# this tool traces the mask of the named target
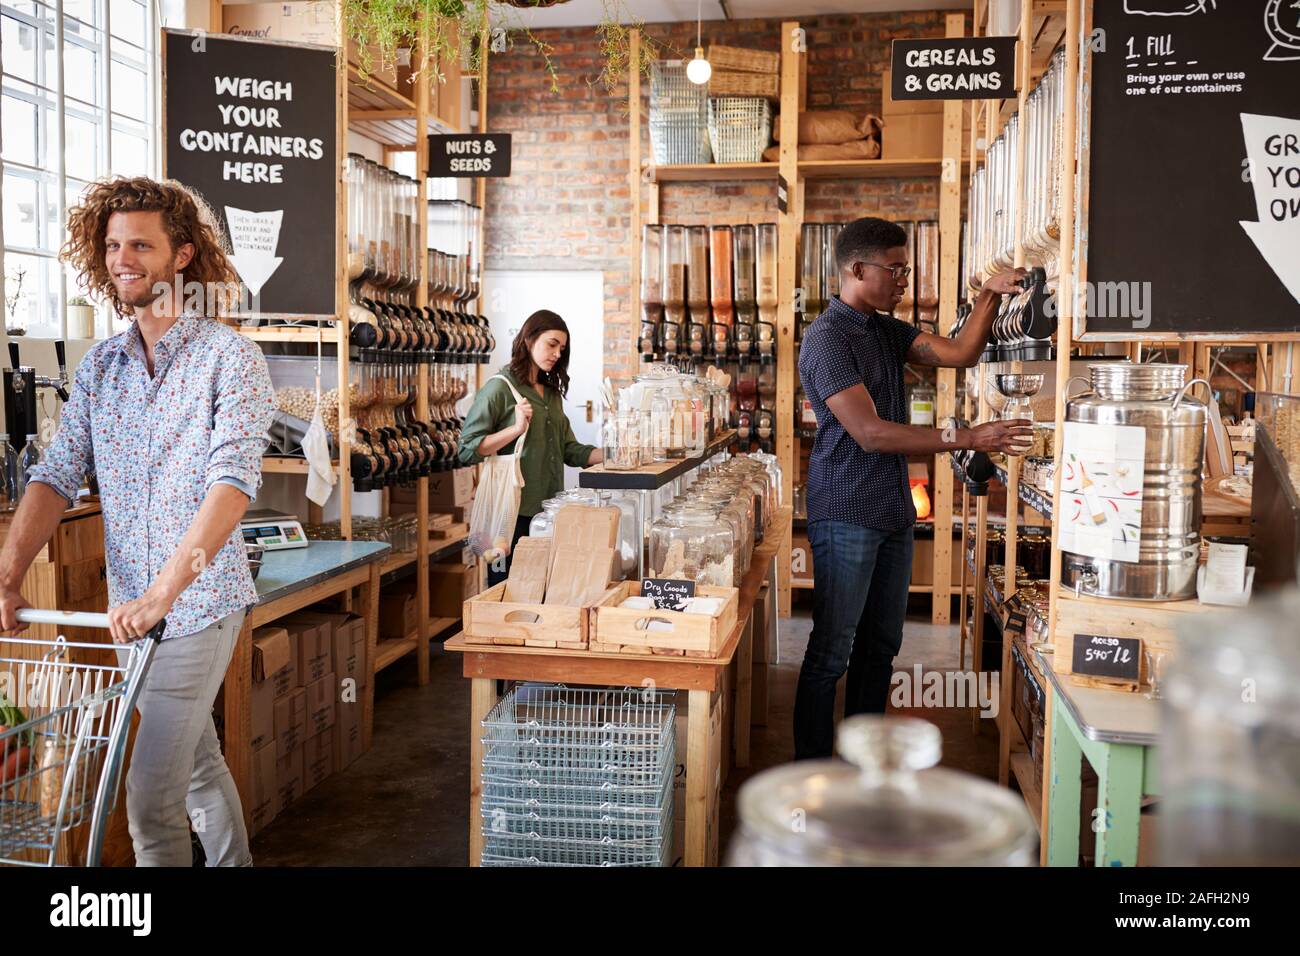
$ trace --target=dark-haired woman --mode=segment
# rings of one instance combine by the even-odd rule
[[[599,463],[604,457],[600,449],[577,442],[562,405],[569,386],[568,364],[570,356],[569,331],[563,319],[553,311],[539,310],[529,317],[514,339],[510,364],[486,382],[476,395],[461,430],[460,461],[467,465],[481,463],[488,455],[521,453],[520,466],[525,482],[511,546],[526,534],[531,519],[541,508],[542,502],[564,489],[564,465],[580,468]],[[490,587],[506,579],[510,563],[509,556],[489,565],[488,582]]]

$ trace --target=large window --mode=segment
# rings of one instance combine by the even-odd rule
[[[0,142],[3,164],[3,257],[6,327],[23,329],[28,336],[64,337],[67,300],[81,293],[75,279],[56,260],[64,237],[65,214],[91,180],[108,174],[151,175],[156,174],[156,16],[152,0],[52,0],[48,2],[0,2]],[[98,335],[111,334],[107,311],[101,308],[97,323]]]

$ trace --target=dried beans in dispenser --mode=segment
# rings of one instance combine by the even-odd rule
[[[697,364],[704,358],[711,324],[710,312],[708,254],[709,240],[708,227],[700,225],[687,227],[687,288],[688,320],[686,328],[686,341],[691,362]]]
[[[663,279],[664,254],[663,249],[663,225],[645,225],[643,229],[640,285],[641,315],[639,346],[642,360],[652,361],[655,357],[660,339],[660,329],[664,312]]]
[[[732,275],[733,253],[733,234],[731,226],[713,226],[710,232],[711,255],[710,259],[711,273],[710,289],[713,316],[712,335],[712,353],[718,361],[725,361],[729,351],[730,334],[734,318]]]

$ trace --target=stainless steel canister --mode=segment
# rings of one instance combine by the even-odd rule
[[[1069,587],[1093,596],[1143,600],[1176,600],[1194,597],[1199,556],[1201,513],[1201,479],[1207,416],[1206,405],[1187,394],[1195,384],[1209,385],[1200,379],[1184,384],[1187,366],[1179,364],[1140,364],[1119,362],[1090,365],[1091,392],[1068,398],[1065,421],[1142,427],[1145,431],[1145,468],[1140,533],[1139,559],[1136,563],[1101,559],[1063,551],[1062,580]]]

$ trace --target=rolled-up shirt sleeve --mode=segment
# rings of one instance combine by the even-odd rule
[[[513,410],[513,402],[508,389],[490,380],[477,393],[462,425],[458,453],[460,463],[467,466],[481,463],[485,459],[477,453],[483,439],[501,429],[495,424],[503,419],[507,410],[507,403]],[[512,447],[513,442],[501,449],[496,453],[507,454],[506,448]]]
[[[218,482],[231,483],[253,499],[261,483],[262,457],[269,443],[268,430],[274,410],[274,393],[265,359],[256,343],[249,342],[226,359],[217,378],[213,410],[213,426],[205,479],[205,492]]]
[[[68,400],[61,409],[59,427],[37,466],[28,475],[28,481],[47,484],[71,503],[76,501],[83,477],[94,470],[93,445],[90,414],[94,399],[90,383],[94,367],[93,355],[88,354],[77,369]]]

